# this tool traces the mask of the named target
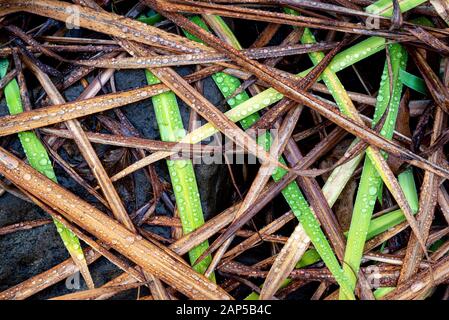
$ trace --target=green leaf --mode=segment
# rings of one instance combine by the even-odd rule
[[[411,89],[416,91],[424,95],[427,95],[427,90],[425,82],[422,78],[416,76],[404,70],[400,70],[399,77],[400,79],[403,84]]]
[[[18,133],[18,136],[29,163],[32,167],[53,181],[57,183],[57,179],[55,174],[47,151],[40,140],[33,131],[25,131]],[[87,270],[87,266],[82,248],[81,248],[79,240],[74,234],[61,223],[56,220],[53,220],[57,230],[66,248],[70,254],[77,263],[81,263],[85,265],[84,270]],[[19,86],[16,80],[14,79],[5,86],[4,91],[7,106],[9,110],[10,114],[17,114],[23,112]],[[9,63],[7,59],[0,59],[0,79],[6,75]],[[87,274],[83,274],[83,276],[88,276]]]
[[[181,221],[184,234],[190,233],[204,224],[204,219],[199,192],[193,165],[191,160],[166,160],[176,200],[177,207]],[[152,97],[153,106],[161,137],[163,141],[177,142],[184,138],[186,134],[175,94],[170,91]],[[208,241],[205,241],[189,251],[189,256],[191,264],[195,262],[209,246]],[[211,261],[211,255],[199,262],[192,267],[200,273],[204,274]],[[147,82],[150,85],[160,83],[159,79],[153,75],[149,70],[145,71]],[[210,278],[215,281],[215,276],[213,273]]]

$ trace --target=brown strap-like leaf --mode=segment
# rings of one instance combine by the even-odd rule
[[[145,57],[132,57],[105,59],[79,60],[75,62],[78,64],[100,68],[131,69],[136,69],[162,67],[177,66],[183,65],[204,64],[231,61],[226,55],[221,53],[206,52],[204,53],[188,54],[168,55]],[[281,57],[318,51],[322,51],[332,49],[336,47],[336,43],[328,43],[309,44],[299,44],[286,46],[258,48],[242,50],[242,53],[252,59],[262,59],[276,57]]]
[[[210,50],[206,47],[198,43],[189,40],[184,37],[179,36],[148,25],[144,23],[108,12],[99,12],[96,10],[71,4],[63,1],[47,0],[0,0],[0,16],[14,12],[25,11],[30,13],[44,16],[65,22],[75,24],[79,22],[79,26],[106,34],[115,36],[120,38],[132,40],[146,44],[177,52],[184,52],[197,53]]]
[[[261,290],[260,297],[261,300],[268,300],[273,299],[273,296],[282,284],[282,283],[288,276],[309,246],[310,240],[300,223],[299,223],[294,230],[287,242],[277,256],[266,278]]]

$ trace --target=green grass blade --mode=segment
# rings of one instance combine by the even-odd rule
[[[151,25],[153,25],[163,20],[164,18],[163,16],[159,14],[152,10],[151,11],[146,14],[147,15],[142,15],[137,18],[138,21]]]
[[[223,19],[222,17],[215,15],[203,15],[203,17],[206,21],[215,31],[219,37],[231,45],[236,49],[240,50],[243,49],[243,48],[236,37],[232,31]]]
[[[28,161],[32,167],[56,183],[57,181],[48,153],[44,146],[34,132],[30,131],[18,132],[18,136]],[[84,270],[87,270],[87,265],[83,251],[80,245],[79,239],[67,228],[63,224],[56,220],[53,220],[57,230],[66,248],[70,254],[77,263],[86,265]],[[7,106],[10,114],[17,114],[23,112],[23,108],[21,100],[20,91],[17,81],[14,79],[5,86],[4,91]],[[6,75],[9,63],[6,59],[0,59],[0,79]],[[87,282],[92,280],[86,279]]]
[[[204,218],[197,184],[192,162],[191,160],[167,160],[167,164],[181,221],[184,234],[188,234],[204,224]],[[181,116],[175,94],[171,91],[152,97],[152,101],[162,141],[178,142],[185,136],[185,132]],[[208,242],[206,241],[189,251],[190,262],[193,264],[208,247]],[[194,266],[194,269],[200,273],[205,272],[211,260],[210,256]],[[146,70],[146,76],[148,84],[156,84],[160,82],[152,73]]]
[[[184,234],[188,234],[204,224],[204,219],[199,192],[193,165],[191,160],[166,160],[172,184],[178,210]],[[166,92],[153,97],[152,101],[162,141],[177,142],[183,139],[186,134],[183,124],[176,97],[173,92]],[[189,258],[192,265],[208,247],[208,241],[205,241],[189,251]],[[196,271],[203,274],[206,270],[211,261],[211,257],[209,256],[193,266]],[[150,71],[146,70],[146,78],[148,84],[156,84],[161,82]],[[211,279],[215,280],[215,275],[211,274]]]
[[[403,222],[407,220],[400,209],[383,214],[379,217],[375,218],[370,221],[369,227],[367,233],[366,240],[371,239],[378,235]],[[417,191],[412,168],[408,168],[403,172],[398,175],[399,183],[410,206],[413,212],[414,213],[418,212],[418,204],[419,204]]]
[[[393,13],[393,4],[392,0],[379,0],[364,9],[369,13],[377,14],[383,16],[391,16]],[[398,0],[398,2],[401,12],[405,12],[414,8],[426,2],[428,0]]]
[[[335,203],[343,190],[346,186],[348,181],[352,178],[354,172],[363,158],[363,154],[360,154],[353,159],[342,165],[334,169],[326,181],[322,189],[323,194],[328,202],[329,206],[332,207]],[[351,148],[359,140],[355,139],[348,148]]]
[[[358,272],[360,265],[367,233],[379,189],[382,185],[382,180],[377,171],[370,158],[366,157],[364,165],[355,203],[345,254],[345,261],[348,265],[344,267],[346,273],[352,280],[355,288],[356,279],[355,275]],[[406,60],[406,52],[399,44],[389,45],[389,47],[394,84],[390,102],[390,79],[388,73],[388,67],[385,63],[373,121],[373,126],[377,123],[385,111],[388,106],[389,113],[380,134],[391,140],[394,131],[400,100],[402,89],[402,83],[399,79],[399,70],[405,68]]]
[[[423,79],[405,71],[406,70],[401,70],[399,76],[402,83],[406,86],[422,94],[427,95],[427,90],[425,82]]]
[[[383,287],[376,289],[374,292],[374,297],[377,299],[379,299],[391,292],[396,288],[394,287]]]
[[[418,194],[413,174],[413,169],[410,167],[400,174],[399,173],[398,179],[400,184],[403,189],[405,196],[410,205],[411,208],[413,212],[418,212],[419,206]]]

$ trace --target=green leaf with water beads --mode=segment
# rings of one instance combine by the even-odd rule
[[[33,131],[25,131],[18,134],[21,144],[30,165],[35,169],[53,181],[57,183],[57,179],[55,174],[47,151],[42,143]],[[78,263],[82,263],[87,265],[79,240],[70,230],[57,220],[53,220],[59,234],[65,246],[73,259],[77,259]],[[17,114],[23,112],[23,108],[20,93],[20,89],[16,80],[14,79],[7,84],[4,89],[4,93],[6,101],[10,114]],[[5,76],[9,65],[8,60],[4,59],[0,59],[0,79]]]
[[[187,234],[193,231],[205,223],[197,184],[192,162],[191,160],[167,160],[167,164],[172,184],[178,210],[182,224],[183,232]],[[175,94],[172,92],[166,92],[153,97],[152,98],[153,105],[162,141],[177,142],[185,136],[185,132]],[[208,242],[205,241],[189,251],[189,257],[192,265],[208,247]],[[197,264],[195,264],[193,268],[200,273],[204,273],[211,261],[211,257],[209,256]],[[148,84],[156,84],[160,82],[151,72],[146,71],[146,76]],[[210,278],[214,278],[213,274]]]
[[[187,234],[195,230],[204,224],[204,219],[199,192],[193,167],[192,160],[167,160],[167,164],[172,184],[178,210],[184,234]],[[162,141],[177,142],[184,138],[186,134],[183,124],[176,97],[173,92],[167,92],[152,97],[152,101]],[[189,251],[189,258],[192,265],[209,246],[208,241],[205,241]],[[212,258],[208,256],[199,263],[195,264],[193,268],[198,272],[203,274],[207,270]],[[145,70],[147,82],[149,85],[160,83],[159,79],[153,75],[150,71]],[[213,273],[210,278],[215,281],[215,276]]]
[[[345,261],[348,265],[344,267],[345,272],[351,279],[355,289],[356,278],[354,274],[357,274],[360,266],[365,241],[379,189],[382,184],[382,180],[377,171],[370,158],[366,157],[364,167],[362,173],[354,207],[351,225],[348,235],[348,240],[345,255]],[[388,107],[389,111],[383,127],[380,133],[387,139],[391,139],[394,131],[399,107],[402,89],[402,83],[399,79],[399,70],[405,68],[407,57],[406,51],[398,44],[389,45],[389,47],[392,75],[390,76],[387,63],[385,64],[375,110],[373,122],[373,126],[379,121]],[[394,80],[393,87],[393,91],[390,95],[390,77]],[[345,298],[341,293],[340,297]]]

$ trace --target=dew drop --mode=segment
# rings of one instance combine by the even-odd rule
[[[133,236],[128,236],[127,238],[126,236],[126,241],[131,244],[134,243],[135,239]]]
[[[42,158],[39,160],[39,164],[42,166],[43,166],[47,165],[48,161],[46,160],[48,159]]]

